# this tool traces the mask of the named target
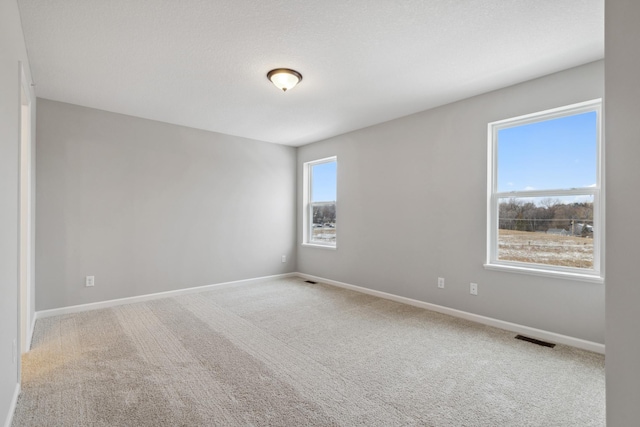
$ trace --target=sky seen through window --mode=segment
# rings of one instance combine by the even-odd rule
[[[332,162],[320,163],[312,166],[312,179],[311,202],[317,202],[336,201],[337,177],[337,161],[330,161]]]
[[[502,129],[498,131],[498,169],[497,192],[583,188],[595,186],[596,180],[597,142],[597,112],[588,112],[539,122]]]

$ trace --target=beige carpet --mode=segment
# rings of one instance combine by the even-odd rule
[[[331,425],[390,426],[600,426],[605,425],[604,356],[563,346],[552,349],[513,339],[515,334],[420,309],[322,284],[311,285],[296,277],[251,285],[238,285],[205,292],[38,320],[31,352],[23,358],[23,388],[14,419],[14,426],[237,426],[254,425],[291,426]]]

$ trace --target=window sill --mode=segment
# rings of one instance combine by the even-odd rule
[[[570,280],[580,281],[599,284],[604,284],[604,278],[600,276],[587,274],[550,270],[520,266],[497,264],[484,264],[484,268],[488,270],[502,271],[523,274],[533,275]]]
[[[335,246],[326,245],[309,243],[302,243],[301,246],[306,247],[318,248],[323,249],[333,250],[337,250],[337,247]]]

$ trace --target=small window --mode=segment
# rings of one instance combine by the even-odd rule
[[[501,267],[536,273],[542,272],[569,277],[601,280],[601,247],[603,239],[601,168],[601,100],[597,100],[489,124],[489,153],[488,244],[487,267]]]
[[[337,229],[336,213],[337,207],[337,157],[333,157],[325,159],[304,163],[305,192],[304,223],[305,230],[303,243],[329,247],[336,247]]]

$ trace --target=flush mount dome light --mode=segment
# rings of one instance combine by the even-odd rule
[[[280,68],[271,70],[267,74],[268,78],[273,84],[284,92],[291,89],[297,85],[302,79],[302,75],[298,72],[292,69]]]

